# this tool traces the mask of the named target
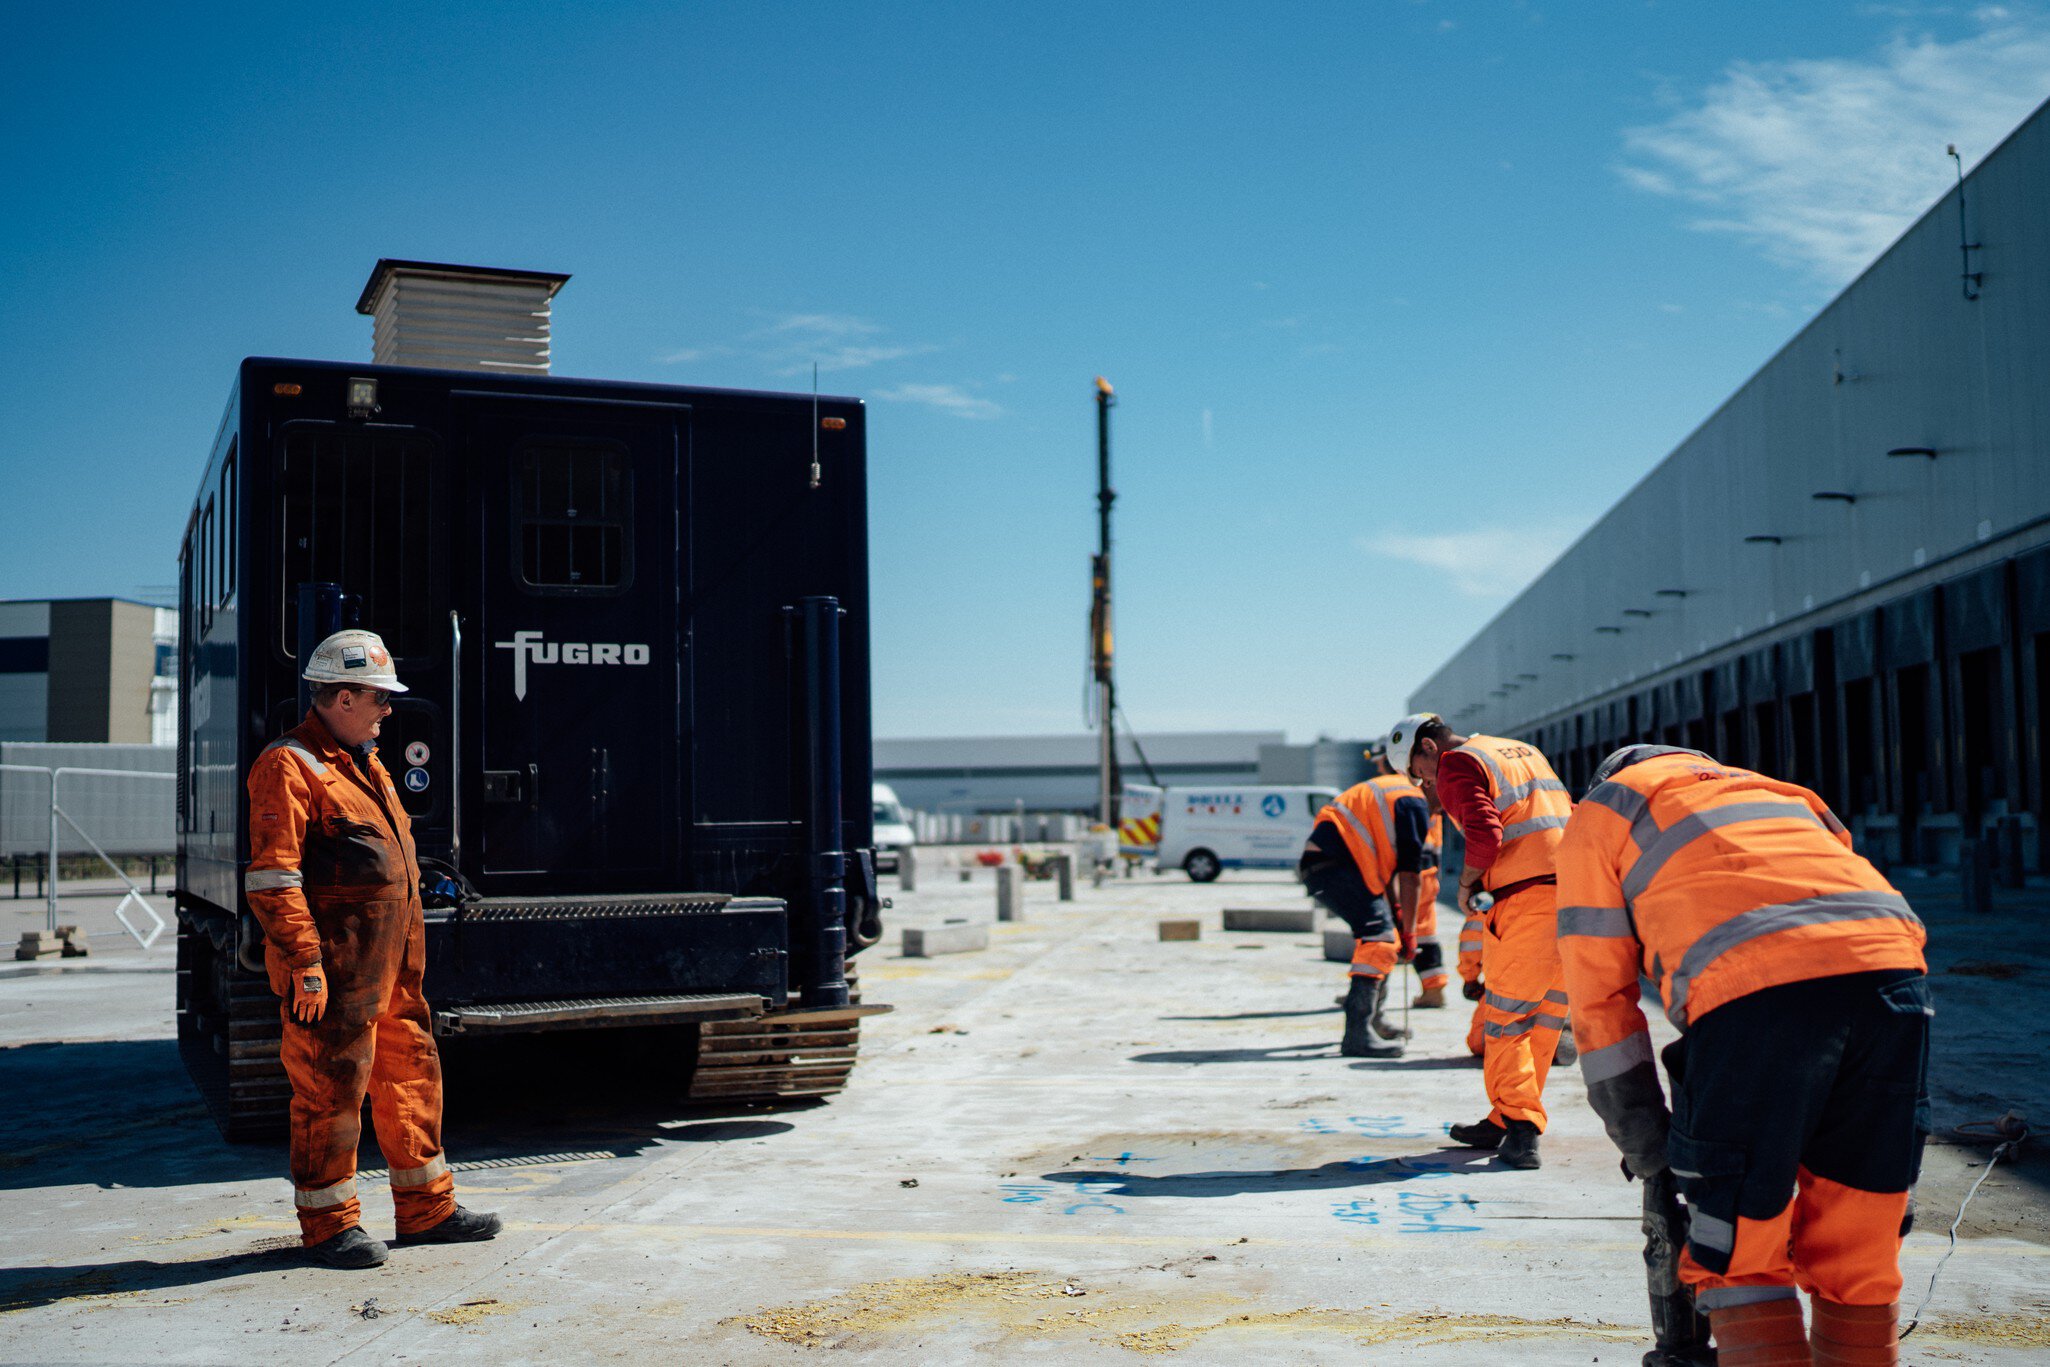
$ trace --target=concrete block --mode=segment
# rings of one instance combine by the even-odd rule
[[[903,957],[935,957],[941,955],[987,950],[989,941],[988,926],[959,923],[950,923],[937,927],[923,929],[905,928],[901,931]]]
[[[1166,919],[1158,922],[1158,939],[1163,942],[1180,941],[1196,941],[1201,939],[1201,922],[1193,919]]]
[[[1256,932],[1286,932],[1303,933],[1314,932],[1317,927],[1317,909],[1313,906],[1301,908],[1240,908],[1226,909],[1223,913],[1223,928],[1227,931]]]
[[[33,960],[41,958],[60,956],[64,951],[66,942],[54,932],[36,931],[23,933],[14,956],[16,960]]]
[[[972,881],[973,875],[973,868],[964,866],[959,869],[959,881],[962,883],[968,883]]]
[[[62,957],[85,957],[90,955],[89,941],[76,925],[59,927],[57,933],[62,943]]]
[[[1348,927],[1338,924],[1326,926],[1323,931],[1323,957],[1330,962],[1350,963],[1354,952],[1355,938]]]
[[[1023,907],[1021,870],[1016,864],[1005,864],[996,868],[997,904],[996,918],[1001,922],[1017,922],[1023,920]]]

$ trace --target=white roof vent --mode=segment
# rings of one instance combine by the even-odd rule
[[[390,259],[379,260],[357,304],[357,311],[374,318],[373,360],[376,364],[509,373],[547,374],[551,363],[551,299],[570,277],[566,274]]]

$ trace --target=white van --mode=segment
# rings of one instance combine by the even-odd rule
[[[875,783],[872,790],[873,841],[878,872],[896,872],[900,867],[900,853],[915,847],[916,838],[903,808],[892,788],[888,784]]]
[[[1168,787],[1163,796],[1156,870],[1180,868],[1195,882],[1211,882],[1226,868],[1294,868],[1314,825],[1316,813],[1337,798],[1335,789],[1303,786],[1216,786],[1212,787]]]

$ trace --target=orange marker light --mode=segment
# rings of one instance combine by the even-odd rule
[[[821,420],[821,427],[826,430],[833,431],[845,430],[847,424],[846,419],[841,417],[826,417]]]
[[[281,382],[273,385],[273,393],[278,396],[293,397],[299,396],[302,392],[302,387],[299,383]]]

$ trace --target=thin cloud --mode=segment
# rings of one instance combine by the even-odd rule
[[[1955,178],[1943,147],[1955,142],[1971,161],[1983,156],[2050,94],[2050,27],[2039,17],[1991,7],[1975,12],[1981,32],[1949,43],[1928,36],[1896,38],[1871,57],[1735,63],[1710,88],[1683,102],[1662,122],[1624,131],[1625,160],[1614,169],[1633,188],[1699,206],[1690,227],[1749,240],[1771,258],[1833,288],[1850,280],[1889,245]]]
[[[1525,587],[1565,549],[1576,533],[1561,526],[1490,531],[1416,535],[1389,533],[1355,539],[1355,546],[1368,554],[1410,563],[1444,573],[1459,594],[1479,598],[1505,597]]]
[[[951,384],[907,383],[876,390],[873,397],[883,401],[923,404],[962,418],[984,420],[998,418],[1004,411],[1001,406],[992,401],[969,393],[960,387]]]
[[[740,356],[785,377],[808,375],[815,364],[821,374],[859,370],[937,351],[933,345],[883,341],[887,329],[879,323],[855,315],[819,312],[785,314],[750,332],[739,345],[710,345],[677,349],[656,358],[663,364],[686,364],[719,357]]]

